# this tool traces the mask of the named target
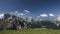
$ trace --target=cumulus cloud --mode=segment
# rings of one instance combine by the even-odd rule
[[[18,13],[17,15],[19,16],[20,15],[24,15],[24,13]]]
[[[31,11],[25,10],[23,10],[27,13],[29,13]]]
[[[18,12],[19,11],[14,11],[12,14],[17,16]]]
[[[20,15],[24,15],[24,13],[20,13]]]
[[[20,16],[20,13],[16,14],[19,16]]]
[[[18,11],[13,12],[16,13],[18,13]]]
[[[0,14],[0,18],[1,20],[4,16],[4,14]]]
[[[41,17],[48,17],[48,15],[46,14],[40,14]]]
[[[54,16],[54,14],[49,14],[49,16]]]
[[[58,20],[60,21],[60,16],[58,16],[57,19]]]

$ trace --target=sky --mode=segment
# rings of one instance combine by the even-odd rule
[[[50,14],[51,15],[49,16],[54,15],[54,17],[58,17],[56,16],[60,15],[60,0],[0,0],[0,13],[11,13],[9,12],[15,13],[13,12],[18,11],[19,14],[20,12],[23,16],[24,13],[24,16],[28,16],[26,17],[30,16],[34,17],[39,16],[41,16],[41,14],[46,17],[46,16]],[[51,18],[50,16],[49,18]]]

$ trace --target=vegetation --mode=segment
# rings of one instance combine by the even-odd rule
[[[56,26],[57,25],[51,22],[51,21],[34,21],[33,19],[32,22],[25,21],[24,19],[14,16],[9,17],[6,15],[5,19],[0,20],[0,34],[60,34],[60,30],[59,29],[60,29],[60,25],[58,27]],[[11,18],[12,17],[12,19]],[[10,15],[9,15],[10,16]],[[8,17],[8,18],[7,17]]]
[[[56,30],[48,29],[50,30],[43,28],[36,28],[34,29],[23,29],[18,32],[17,30],[3,30],[5,31],[1,30],[0,29],[0,34],[60,34],[60,30]]]

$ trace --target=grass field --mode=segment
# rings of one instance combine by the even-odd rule
[[[49,29],[48,31],[48,29],[36,28],[34,29],[25,29],[18,32],[17,30],[0,30],[0,34],[60,34],[60,30],[55,30]]]

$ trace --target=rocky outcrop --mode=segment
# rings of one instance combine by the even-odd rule
[[[23,19],[14,15],[6,14],[4,14],[4,19],[3,17],[0,21],[1,22],[0,25],[0,29],[6,30],[7,29],[20,29],[25,27],[23,26],[25,26],[27,22]]]

